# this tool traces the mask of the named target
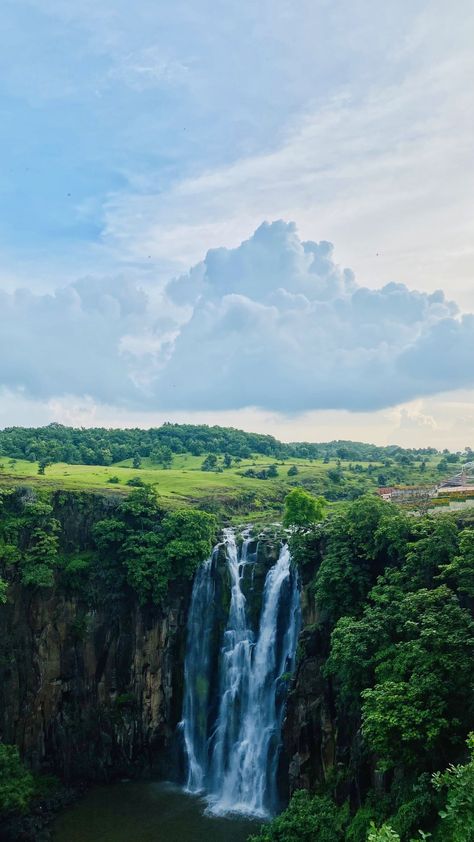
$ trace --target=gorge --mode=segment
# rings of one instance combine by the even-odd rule
[[[33,588],[21,583],[17,567],[10,570],[9,600],[0,612],[0,651],[2,675],[0,686],[0,732],[4,743],[15,744],[34,771],[58,774],[68,785],[112,781],[123,776],[150,775],[184,781],[189,792],[208,794],[208,809],[213,815],[236,811],[261,817],[272,815],[288,799],[286,774],[279,763],[284,705],[294,663],[300,623],[300,596],[297,570],[291,567],[288,547],[270,532],[260,538],[226,529],[208,560],[198,567],[195,579],[171,582],[166,604],[143,604],[121,578],[115,566],[117,549],[97,554],[97,536],[104,523],[112,525],[124,503],[93,495],[62,492],[52,496],[50,515],[59,523],[60,547],[67,557],[73,548],[74,573],[59,569],[52,588]],[[39,505],[34,495],[20,491],[6,498],[4,507],[13,519]],[[87,565],[77,561],[87,556]]]
[[[154,840],[155,830],[183,840],[209,835],[242,842],[255,830],[246,817],[259,821],[272,817],[297,831],[303,825],[326,842],[366,842],[371,821],[391,820],[403,842],[408,842],[419,827],[435,828],[439,799],[431,784],[431,773],[466,760],[465,744],[473,714],[474,623],[472,619],[473,519],[472,512],[416,517],[369,495],[291,533],[291,558],[281,527],[269,526],[253,531],[220,527],[212,516],[197,509],[164,511],[151,491],[139,488],[126,497],[59,491],[44,496],[22,487],[2,492],[0,514],[2,577],[7,589],[0,608],[0,746],[19,786],[6,791],[0,774],[0,798],[31,792],[30,812],[11,809],[1,817],[0,840],[45,841],[51,811],[62,804],[62,791],[90,792],[59,819],[57,840],[92,842],[100,815],[105,823],[102,838],[121,842],[132,825],[138,842]],[[157,780],[178,781],[189,793],[164,788]],[[270,823],[261,842],[277,840]],[[13,758],[17,746],[24,771]]]

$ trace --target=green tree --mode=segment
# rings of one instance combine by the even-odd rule
[[[344,831],[348,823],[349,813],[347,804],[340,808],[327,796],[313,796],[303,789],[293,795],[288,808],[271,822],[263,827],[258,835],[250,837],[249,842],[317,842],[344,842]]]
[[[0,605],[5,604],[7,601],[8,584],[0,575]]]
[[[470,761],[464,765],[450,765],[444,773],[437,772],[433,776],[434,787],[445,795],[446,801],[444,809],[440,811],[441,825],[439,833],[437,837],[444,842],[471,842],[474,838],[474,734],[470,733],[468,740],[468,746],[470,750]]]
[[[459,739],[459,735],[467,732],[474,713],[474,675],[465,667],[474,657],[474,622],[468,612],[460,606],[450,590],[443,586],[430,591],[425,589],[402,596],[397,606],[393,606],[395,626],[392,631],[392,643],[379,650],[376,643],[375,686],[362,691],[363,733],[371,748],[380,758],[381,764],[390,767],[402,761],[409,767],[416,768],[443,762],[450,745],[454,747]],[[390,617],[386,615],[386,620],[390,625]]]
[[[412,587],[429,587],[433,580],[440,570],[451,563],[458,552],[459,546],[459,531],[454,521],[448,517],[433,517],[427,516],[415,526],[414,540],[408,543],[406,555],[406,574],[410,577]]]
[[[215,471],[217,468],[218,463],[217,456],[212,453],[207,455],[203,462],[201,466],[201,470],[206,472]]]
[[[20,561],[21,577],[23,584],[39,587],[52,587],[54,583],[54,570],[57,565],[59,540],[58,535],[60,527],[59,522],[53,516],[53,510],[51,505],[42,501],[35,501],[24,506],[23,526],[25,547],[21,553]]]
[[[298,475],[299,471],[297,466],[295,465],[293,465],[288,469],[287,474],[290,477]]]
[[[400,836],[387,824],[385,824],[381,827],[378,830],[372,821],[366,842],[400,842]]]
[[[26,769],[21,761],[17,747],[0,743],[0,812],[22,811],[26,809],[35,791],[35,786],[32,774]]]
[[[285,497],[283,523],[285,527],[292,527],[305,528],[323,520],[327,504],[323,497],[315,497],[300,487],[291,490]]]
[[[401,842],[401,837],[389,824],[385,824],[381,827],[377,829],[374,823],[372,821],[367,840],[367,842]],[[427,840],[431,837],[431,833],[425,833],[419,830],[416,839],[411,838],[410,842],[423,842],[423,840]],[[468,838],[466,836],[462,842],[468,842]]]
[[[161,539],[163,547],[163,554],[170,562],[174,578],[175,572],[188,578],[192,576],[197,568],[210,553],[217,529],[217,522],[214,515],[194,509],[182,509],[166,514],[162,524]]]
[[[217,527],[216,519],[212,514],[192,509],[185,509],[166,514],[159,522],[149,525],[148,529],[138,533],[134,530],[129,531],[128,536],[118,550],[119,556],[122,560],[127,573],[127,580],[137,593],[141,602],[153,601],[159,603],[165,597],[170,582],[176,579],[188,579],[192,577],[199,564],[209,555]],[[115,542],[119,534],[117,527],[113,525],[109,537]],[[99,540],[103,541],[105,528],[100,529]]]
[[[453,587],[472,598],[474,595],[474,529],[469,528],[462,531],[459,536],[459,552],[455,555],[453,554],[452,560],[445,564],[440,564],[440,578],[448,583]]]
[[[344,475],[342,469],[339,467],[333,468],[328,469],[327,474],[328,479],[333,483],[338,484],[342,482]]]
[[[171,466],[173,458],[173,453],[170,447],[166,445],[159,445],[154,448],[150,454],[151,461],[157,464],[161,464],[163,468],[168,468]]]
[[[361,498],[331,518],[325,530],[327,544],[325,554],[316,576],[314,589],[318,605],[326,610],[334,621],[345,614],[353,615],[358,613],[371,587],[387,562],[386,543],[395,544],[399,538],[398,533],[403,525],[398,521],[396,529],[389,529],[388,522],[397,513],[397,509],[370,495]]]

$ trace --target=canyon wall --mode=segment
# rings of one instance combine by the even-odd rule
[[[49,767],[67,780],[78,777],[106,779],[111,774],[124,774],[135,765],[159,763],[171,745],[181,711],[182,673],[186,603],[185,595],[177,595],[165,610],[142,608],[132,599],[121,604],[90,610],[78,600],[66,598],[56,592],[43,596],[15,584],[8,604],[0,613],[0,732],[4,742],[16,744],[34,769]]]
[[[6,604],[0,608],[0,740],[18,745],[22,755],[34,770],[51,770],[66,780],[106,780],[112,776],[125,775],[142,766],[157,768],[169,762],[182,704],[182,666],[184,655],[186,614],[191,590],[191,582],[172,587],[165,607],[141,606],[130,588],[99,592],[95,600],[57,587],[51,589],[22,586],[13,574]],[[79,548],[89,543],[92,524],[114,509],[114,503],[92,495],[61,494],[54,500],[55,513],[60,517],[66,539]]]
[[[106,780],[144,770],[179,777],[178,725],[182,710],[186,625],[192,582],[172,586],[164,607],[140,605],[134,593],[127,588],[100,594],[93,604],[80,593],[65,592],[63,588],[46,589],[23,586],[13,577],[7,604],[0,609],[0,738],[6,743],[15,743],[32,769],[55,772],[64,780]],[[326,779],[337,762],[341,736],[336,721],[330,683],[322,677],[321,664],[328,646],[317,620],[310,585],[312,572],[306,569],[302,588],[303,620],[296,671],[287,705],[280,773],[282,798],[298,787],[312,787]],[[113,514],[114,501],[100,496],[61,493],[54,498],[55,514],[60,518],[66,543],[78,548],[90,546],[90,532],[95,521]],[[266,573],[279,555],[280,537],[270,533],[250,547],[256,561],[242,582],[252,623],[256,625]],[[222,582],[215,595],[222,604],[222,624],[225,619],[229,594],[224,554],[218,566]]]

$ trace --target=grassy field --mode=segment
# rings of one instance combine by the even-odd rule
[[[139,478],[142,482],[153,486],[166,507],[196,504],[238,516],[251,512],[254,519],[260,514],[266,518],[280,515],[285,494],[293,485],[303,485],[315,494],[323,494],[331,500],[348,499],[358,491],[376,488],[379,484],[380,475],[388,469],[380,463],[364,463],[338,464],[334,461],[325,464],[322,460],[293,459],[283,462],[262,456],[256,456],[234,464],[221,472],[208,472],[201,470],[203,457],[189,454],[176,454],[170,468],[164,469],[144,458],[139,469],[133,467],[130,460],[108,466],[76,465],[57,463],[47,467],[44,475],[38,474],[38,463],[22,460],[13,460],[3,456],[0,461],[0,485],[34,485],[46,489],[88,490],[113,494],[125,494],[131,491],[130,481]],[[436,466],[439,458],[434,457],[427,463],[425,471],[421,473],[419,464],[403,467],[403,484],[428,484],[441,478]],[[278,476],[264,480],[241,475],[250,468],[256,471],[269,468],[272,464],[277,466]],[[339,468],[342,473],[339,481],[333,481],[330,474]],[[288,476],[288,470],[294,464],[298,470],[297,476]]]

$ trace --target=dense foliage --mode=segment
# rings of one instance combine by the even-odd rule
[[[288,527],[305,528],[309,525],[313,525],[319,522],[323,519],[326,508],[326,501],[321,497],[316,498],[300,487],[297,487],[288,493],[285,499],[285,503],[283,521],[283,526]]]
[[[26,808],[35,792],[35,784],[33,776],[25,767],[21,761],[17,747],[0,743],[0,813],[7,813],[11,811],[21,811]]]
[[[291,800],[289,808],[269,824],[263,827],[259,835],[250,838],[249,842],[304,842],[339,842],[349,819],[347,804],[340,810],[328,796],[311,796],[303,790],[296,793]]]
[[[79,507],[97,498],[87,494],[75,495],[59,492],[51,498],[39,497],[28,491],[3,491],[0,496],[0,602],[6,601],[8,581],[18,577],[23,585],[50,589],[56,581],[70,590],[79,591],[92,597],[99,589],[119,594],[127,586],[133,588],[141,602],[160,602],[165,596],[171,581],[191,578],[197,566],[209,554],[217,528],[214,516],[194,509],[166,512],[159,506],[155,493],[146,486],[132,492],[128,498],[118,500],[105,511],[96,505],[95,511],[99,513],[88,534],[71,538],[67,500],[74,496]]]
[[[171,454],[189,452],[195,455],[218,454],[234,457],[247,458],[254,453],[276,458],[288,458],[292,457],[338,459],[346,461],[382,461],[393,458],[402,465],[435,453],[433,448],[406,450],[396,446],[384,447],[354,442],[336,441],[324,444],[306,443],[282,443],[272,436],[245,432],[237,429],[203,425],[182,425],[167,423],[160,427],[147,430],[138,429],[72,428],[55,423],[44,427],[34,428],[13,427],[0,430],[0,454],[10,458],[27,459],[45,464],[52,462],[107,465],[126,459],[149,457],[158,464],[169,465]]]
[[[474,838],[474,761],[466,762],[466,741],[474,720],[474,513],[415,517],[374,497],[364,497],[336,511],[324,522],[298,531],[293,538],[293,555],[299,563],[311,563],[316,572],[311,586],[318,608],[319,662],[343,737],[337,779],[322,781],[317,796],[300,796],[280,818],[261,833],[262,841],[294,842],[302,838],[292,817],[303,809],[302,828],[320,809],[325,816],[327,798],[346,820],[348,798],[352,817],[331,839],[354,842],[432,838],[433,842],[472,842]],[[379,774],[377,790],[371,788],[375,769]],[[307,656],[302,650],[300,665]]]

